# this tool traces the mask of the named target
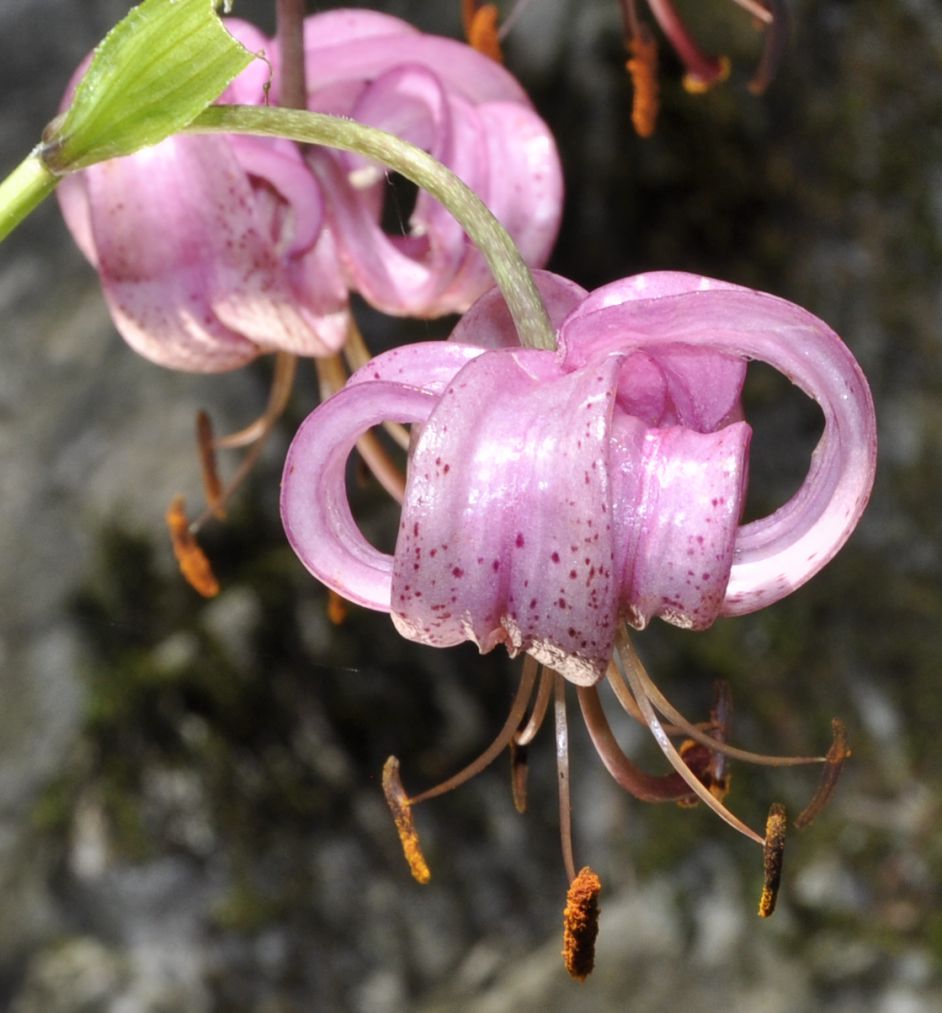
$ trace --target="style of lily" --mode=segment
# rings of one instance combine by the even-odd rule
[[[282,514],[288,538],[304,565],[324,584],[360,605],[389,613],[401,635],[440,648],[471,639],[484,653],[499,645],[527,656],[520,688],[504,728],[480,759],[444,784],[410,798],[400,786],[396,761],[388,763],[384,783],[415,875],[428,878],[411,821],[411,807],[468,779],[507,747],[520,752],[533,737],[555,693],[564,855],[580,925],[598,895],[575,870],[569,829],[564,684],[574,683],[584,719],[602,761],[618,783],[642,800],[702,801],[765,850],[767,880],[759,913],[772,913],[783,841],[784,812],[774,805],[764,836],[742,822],[723,805],[726,758],[773,764],[825,763],[824,785],[798,822],[807,823],[823,804],[848,751],[839,722],[827,757],[764,757],[727,746],[724,698],[705,727],[686,721],[655,687],[627,637],[626,628],[642,629],[654,617],[694,630],[768,606],[801,586],[832,558],[852,532],[868,500],[875,472],[875,421],[869,387],[848,348],[819,318],[780,298],[693,275],[658,272],[627,278],[587,294],[568,281],[536,272],[558,339],[557,351],[515,347],[513,325],[495,289],[466,313],[450,341],[400,347],[374,359],[304,422],[288,453],[282,487]],[[821,405],[825,426],[802,488],[771,516],[741,526],[751,429],[742,417],[740,395],[749,359],[770,363]],[[344,485],[345,460],[361,432],[388,419],[416,426],[396,548],[391,557],[366,542],[351,514]],[[674,770],[660,777],[641,772],[621,751],[602,711],[597,686],[607,679],[624,709],[648,726]],[[568,952],[570,971],[583,978],[586,960]],[[671,736],[691,739],[678,748]]]
[[[487,264],[449,213],[423,192],[416,201],[408,236],[388,236],[381,225],[387,182],[384,170],[356,155],[312,147],[305,150],[282,138],[229,135],[174,137],[131,156],[95,165],[62,181],[58,192],[65,219],[81,250],[98,271],[115,326],[136,351],[161,365],[199,373],[239,368],[261,353],[277,352],[271,397],[262,418],[238,433],[214,438],[205,417],[199,421],[209,510],[193,525],[183,524],[178,503],[168,516],[181,565],[196,548],[191,536],[211,514],[221,515],[227,499],[252,467],[265,438],[288,400],[299,355],[316,358],[323,394],[339,389],[348,375],[336,354],[341,346],[356,365],[369,358],[349,311],[351,289],[387,313],[428,317],[464,310],[491,282]],[[305,19],[299,66],[290,67],[280,44],[243,21],[229,20],[226,27],[247,49],[265,56],[253,62],[222,94],[221,103],[302,105],[385,129],[424,148],[477,192],[508,230],[529,264],[541,265],[549,254],[561,216],[561,169],[552,136],[511,74],[462,42],[425,35],[401,20],[365,10],[339,10]],[[214,451],[229,447],[251,448],[232,482],[223,487],[215,475]],[[402,480],[368,439],[363,452],[385,486],[394,491]],[[216,583],[198,581],[197,588],[212,594]],[[290,69],[297,94],[282,80]]]

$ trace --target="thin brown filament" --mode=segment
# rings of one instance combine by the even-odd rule
[[[632,646],[629,652],[633,660],[633,666],[646,697],[661,714],[673,724],[661,727],[670,734],[683,733],[707,748],[733,759],[758,765],[784,767],[826,763],[826,756],[776,756],[757,753],[732,746],[712,736],[691,722],[672,705],[654,683]],[[609,680],[620,700],[618,684],[621,674],[610,666],[608,673]]]
[[[620,676],[616,665],[612,660],[607,668],[606,677],[619,703],[628,715],[633,718],[639,723],[647,727],[640,709],[630,689]],[[685,734],[685,729],[679,726],[665,724],[664,726],[668,734],[675,735]]]
[[[196,435],[203,482],[204,495],[208,508],[217,519],[225,519],[226,514],[222,496],[222,484],[218,473],[213,434],[212,422],[208,413],[201,409],[196,414]]]
[[[789,32],[787,12],[783,0],[769,0],[772,10],[769,17],[770,24],[765,27],[763,50],[758,64],[753,76],[747,85],[748,90],[755,95],[761,95],[773,80],[786,50]]]
[[[531,713],[528,719],[517,731],[514,736],[514,742],[519,746],[526,746],[534,739],[545,718],[555,681],[555,673],[550,669],[542,667],[540,673],[540,681]]]
[[[347,337],[343,347],[343,354],[351,373],[355,372],[371,361],[372,356],[367,346],[360,330],[352,316],[348,325]],[[396,444],[406,451],[410,449],[411,442],[409,429],[399,422],[383,422],[383,427]]]
[[[397,502],[402,503],[404,497],[406,478],[377,438],[372,432],[365,432],[357,442],[357,450],[369,470],[387,493]],[[314,360],[319,382],[321,401],[325,400],[344,387],[348,378],[347,371],[339,354]]]
[[[691,793],[685,781],[676,775],[651,775],[637,767],[626,755],[618,744],[604,713],[596,687],[578,686],[577,691],[579,703],[587,729],[598,754],[604,765],[619,786],[643,802],[668,802],[690,797]]]
[[[307,99],[303,32],[305,9],[305,0],[276,0],[276,26],[278,46],[281,56],[280,87],[280,103],[284,108],[306,109]]]
[[[409,802],[413,806],[446,793],[460,786],[473,778],[491,764],[510,743],[522,719],[530,700],[536,680],[538,663],[528,655],[524,662],[521,680],[509,713],[504,725],[491,745],[470,764],[454,775],[443,782],[412,797]]]
[[[222,437],[216,436],[213,440],[213,445],[216,450],[225,449],[236,449],[251,445],[268,435],[274,424],[284,412],[292,391],[297,368],[297,357],[288,352],[278,352],[275,356],[273,377],[267,405],[263,413],[254,421],[242,429]]]
[[[528,747],[544,721],[555,680],[555,673],[541,665],[537,693],[529,716],[524,718],[510,742],[512,799],[517,812],[523,814],[527,807]]]
[[[726,808],[699,780],[684,762],[663,728],[648,697],[638,671],[640,662],[624,630],[620,630],[616,642],[616,656],[640,707],[646,722],[659,747],[673,767],[705,805],[732,827],[759,845],[764,847],[764,839]]]
[[[561,846],[565,870],[571,885],[576,879],[576,874],[573,849],[571,806],[571,794],[568,737],[568,725],[566,716],[565,679],[557,673],[554,680],[555,691],[554,700],[560,829]]]
[[[243,484],[256,465],[278,418],[282,413],[293,385],[297,361],[294,355],[278,352],[275,357],[275,371],[267,409],[258,421],[261,425],[257,435],[230,481],[221,489],[216,500],[208,506],[189,527],[194,536],[206,522],[224,510],[227,503]],[[224,445],[226,441],[216,439],[213,444],[217,448]]]
[[[795,820],[795,826],[800,829],[809,825],[822,810],[829,800],[835,788],[845,762],[852,754],[847,742],[846,733],[843,722],[835,717],[832,721],[833,742],[825,758],[826,762],[818,789],[810,802]]]

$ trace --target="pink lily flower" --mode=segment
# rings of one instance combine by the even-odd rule
[[[557,351],[516,348],[509,312],[494,289],[468,311],[448,342],[400,347],[374,359],[305,421],[288,451],[282,486],[282,515],[289,540],[307,569],[336,592],[367,607],[390,612],[398,632],[420,643],[443,647],[472,639],[484,653],[503,642],[511,654],[526,653],[519,687],[501,732],[476,760],[441,783],[411,796],[404,791],[395,756],[383,768],[383,787],[412,875],[423,884],[430,876],[412,816],[416,805],[464,784],[509,747],[515,807],[526,809],[526,752],[553,702],[563,858],[570,884],[564,916],[564,961],[570,974],[581,981],[593,968],[601,880],[588,866],[577,872],[572,841],[565,680],[574,683],[585,725],[604,766],[620,786],[643,802],[701,802],[763,849],[764,881],[758,915],[768,917],[776,906],[787,820],[784,806],[772,804],[763,836],[725,807],[729,759],[774,766],[824,764],[820,787],[795,822],[805,827],[825,805],[849,752],[842,724],[835,718],[833,744],[825,756],[781,757],[752,753],[728,744],[730,697],[721,687],[708,723],[693,724],[672,706],[650,678],[623,627],[643,628],[654,616],[693,630],[764,607],[798,588],[831,559],[852,532],[868,500],[875,473],[875,419],[868,385],[849,350],[821,320],[781,298],[696,276],[664,272],[626,278],[588,294],[562,278],[535,272],[558,342]],[[765,360],[820,404],[826,423],[804,484],[788,503],[764,519],[741,526],[751,429],[742,417],[740,397],[748,359]],[[414,424],[407,483],[395,553],[384,554],[365,541],[351,514],[345,491],[345,462],[360,433],[389,419]],[[652,776],[623,753],[605,715],[596,684],[605,676],[622,708],[649,728],[674,771]]]
[[[65,220],[79,247],[98,271],[115,326],[136,351],[161,365],[203,373],[233,369],[268,351],[323,357],[337,351],[348,334],[350,288],[386,312],[430,316],[465,309],[490,283],[485,264],[448,213],[425,195],[418,198],[408,238],[387,236],[380,227],[385,173],[355,157],[317,149],[304,153],[293,142],[242,136],[178,136],[130,157],[96,165],[63,181],[58,192]],[[459,174],[500,216],[532,264],[543,264],[554,240],[561,209],[561,173],[553,139],[509,73],[459,42],[426,36],[399,20],[367,11],[336,11],[307,19],[305,26],[309,108],[358,118],[419,143]],[[248,49],[265,54],[268,62],[255,61],[220,98],[223,103],[258,104],[278,101],[278,45],[246,23],[229,20],[228,28]]]
[[[605,674],[620,623],[642,629],[655,615],[684,628],[703,629],[720,616],[742,615],[771,604],[802,585],[834,556],[855,527],[869,496],[875,469],[875,422],[868,384],[847,348],[823,322],[783,299],[697,276],[657,272],[624,279],[585,296],[570,282],[541,278],[560,334],[557,352],[507,347],[512,332],[499,299],[491,293],[468,315],[451,341],[401,347],[376,358],[304,422],[287,455],[281,509],[289,540],[308,570],[347,599],[389,613],[403,636],[438,647],[473,639],[484,653],[503,642],[513,655],[524,651],[578,685],[593,685]],[[785,374],[823,408],[825,428],[804,484],[792,499],[769,517],[741,526],[751,429],[742,419],[740,396],[748,358],[767,362]],[[388,419],[417,425],[395,555],[382,554],[366,542],[350,514],[343,479],[345,458],[363,431]],[[490,348],[472,343],[480,332]]]

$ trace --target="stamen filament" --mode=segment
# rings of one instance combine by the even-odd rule
[[[196,434],[203,481],[204,495],[208,508],[217,519],[224,519],[226,514],[222,498],[222,484],[218,474],[212,424],[209,414],[202,409],[197,412],[196,421]]]
[[[769,15],[769,22],[765,29],[765,39],[759,63],[747,87],[750,92],[756,95],[762,94],[774,78],[785,51],[789,33],[787,12],[783,0],[768,0],[772,10]]]
[[[511,780],[512,796],[516,810],[522,814],[527,810],[528,747],[541,726],[545,717],[555,681],[555,673],[551,670],[541,666],[539,685],[529,718],[522,720],[510,743],[511,763]]]
[[[568,725],[566,716],[565,679],[557,673],[554,680],[555,685],[554,704],[560,827],[560,832],[563,860],[568,879],[572,885],[576,879],[576,875],[573,850],[568,735]]]
[[[828,802],[835,788],[845,762],[852,754],[846,739],[846,732],[842,721],[835,717],[832,721],[833,742],[825,758],[826,764],[822,773],[821,781],[813,798],[795,821],[795,826],[800,829],[809,825],[817,816]]]
[[[357,442],[357,450],[369,470],[387,493],[399,503],[403,502],[406,478],[374,434],[366,431]],[[339,355],[315,359],[315,365],[319,381],[321,400],[325,400],[345,386],[348,377],[343,361]]]
[[[667,699],[653,681],[632,646],[630,652],[635,672],[647,698],[659,712],[674,725],[664,727],[668,733],[683,733],[709,749],[734,759],[758,765],[785,767],[827,763],[825,756],[777,756],[757,753],[732,746],[710,735],[684,717]],[[618,671],[610,666],[607,676],[621,702],[623,694],[619,687]]]
[[[258,433],[232,478],[219,492],[217,497],[190,526],[191,533],[195,535],[205,523],[224,509],[229,500],[242,485],[257,463],[275,423],[284,410],[294,382],[297,360],[293,354],[280,352],[275,354],[275,370],[266,410],[253,426],[259,426]],[[224,440],[214,440],[214,448],[226,445]]]
[[[634,797],[647,802],[676,801],[691,795],[685,781],[675,775],[651,775],[640,769],[627,757],[618,744],[603,711],[596,687],[579,686],[576,690],[585,723],[597,752],[606,768],[617,783]]]
[[[616,642],[616,658],[622,667],[622,673],[627,679],[649,728],[659,746],[671,764],[698,797],[713,811],[732,827],[759,845],[764,846],[764,839],[744,823],[720,802],[714,796],[699,780],[687,766],[664,730],[645,691],[638,669],[640,662],[625,631],[620,630]]]
[[[524,715],[531,696],[536,679],[538,663],[528,655],[525,659],[520,683],[509,714],[501,730],[491,745],[470,764],[454,775],[438,785],[414,796],[410,800],[410,805],[415,805],[446,793],[456,788],[470,780],[492,763],[509,744]]]
[[[351,372],[355,372],[370,361],[372,356],[352,315],[348,327],[346,340],[343,346],[343,355]],[[388,421],[383,423],[383,427],[396,444],[406,451],[410,448],[410,432],[405,426],[397,422]]]
[[[214,438],[213,445],[215,449],[236,449],[251,445],[266,437],[285,410],[293,388],[297,364],[297,358],[290,353],[280,352],[275,354],[275,367],[267,406],[261,416],[244,428],[228,435]]]
[[[759,918],[767,918],[774,912],[781,880],[787,820],[785,807],[779,803],[774,803],[770,808],[767,820],[763,858],[764,880],[758,908]]]
[[[555,681],[555,673],[550,669],[542,668],[537,693],[529,719],[517,731],[514,736],[514,742],[520,746],[528,745],[535,737],[545,718]]]

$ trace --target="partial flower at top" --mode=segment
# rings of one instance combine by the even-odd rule
[[[704,629],[720,615],[740,615],[768,605],[803,584],[835,554],[853,529],[867,500],[875,471],[874,415],[866,383],[847,348],[818,318],[777,297],[689,275],[657,272],[622,280],[584,297],[571,285],[552,308],[561,321],[558,352],[502,347],[486,350],[474,342],[483,334],[493,347],[502,333],[488,311],[472,310],[451,342],[406,346],[384,354],[354,375],[344,391],[310,415],[289,450],[283,489],[283,518],[293,547],[313,574],[344,597],[391,613],[398,630],[411,639],[441,647],[472,639],[484,652],[503,642],[512,653],[527,652],[578,684],[593,684],[605,674],[619,622],[642,628],[656,615],[685,628]],[[748,358],[771,363],[822,405],[826,425],[803,488],[772,516],[740,527],[751,430],[742,419],[740,396]],[[346,504],[342,465],[358,434],[386,419],[422,424],[410,458],[400,530],[394,557],[380,553],[363,540]]]
[[[656,39],[638,14],[639,0],[620,0],[625,26],[625,43],[630,55],[627,65],[634,89],[632,121],[637,133],[644,138],[654,133],[659,106],[658,55]],[[648,7],[685,68],[683,84],[688,92],[698,93],[706,91],[729,76],[730,62],[726,56],[715,56],[703,51],[677,11],[672,0],[647,0]],[[732,0],[752,15],[757,26],[764,34],[764,47],[759,63],[748,85],[754,94],[761,94],[774,78],[783,53],[788,33],[788,21],[785,0]]]
[[[406,238],[387,236],[380,225],[386,187],[385,172],[355,156],[315,149],[305,151],[284,140],[239,136],[178,136],[130,157],[96,165],[63,181],[59,194],[64,216],[80,248],[99,272],[112,316],[119,331],[138,352],[167,367],[207,372],[236,368],[262,352],[283,351],[309,357],[334,353],[348,336],[350,288],[386,312],[429,317],[463,309],[490,283],[484,263],[450,215],[427,196],[419,195]],[[552,137],[511,75],[464,44],[424,35],[399,20],[367,11],[336,11],[306,19],[305,38],[309,109],[353,117],[395,133],[427,149],[464,179],[503,221],[531,264],[543,264],[554,239],[560,215],[561,173]],[[251,51],[263,53],[225,92],[220,101],[253,105],[279,101],[277,44],[243,22],[229,20],[226,26]]]

